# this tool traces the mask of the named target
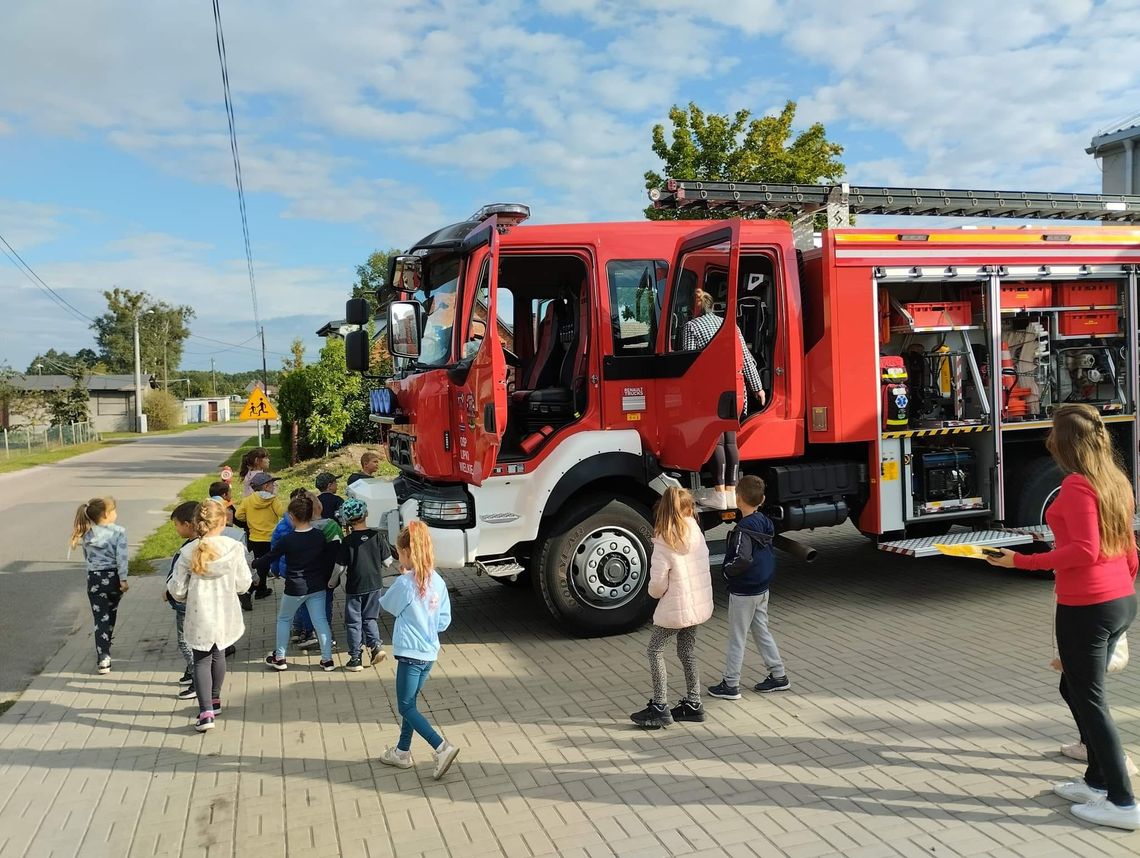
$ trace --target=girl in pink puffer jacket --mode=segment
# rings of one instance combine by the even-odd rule
[[[700,681],[695,652],[696,628],[712,616],[713,598],[708,548],[695,517],[695,503],[691,494],[682,488],[668,488],[656,507],[649,595],[659,601],[653,617],[653,631],[647,648],[653,685],[653,696],[646,709],[631,715],[631,721],[647,730],[665,727],[673,721],[705,721],[705,715],[700,698]],[[677,638],[677,653],[685,674],[687,690],[685,698],[671,710],[666,709],[667,680],[663,649],[672,637]]]

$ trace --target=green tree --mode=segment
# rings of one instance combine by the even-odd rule
[[[147,292],[137,292],[117,288],[103,293],[108,305],[107,311],[95,319],[91,326],[95,334],[101,359],[113,373],[132,373],[134,364],[133,327],[136,314],[139,320],[141,366],[143,371],[166,379],[180,364],[185,342],[190,333],[189,323],[195,314],[191,307],[182,305],[177,306],[156,299]]]
[[[652,170],[645,173],[646,189],[660,187],[665,179],[810,184],[836,181],[845,175],[845,165],[839,160],[843,146],[828,140],[823,124],[816,122],[793,138],[796,103],[789,100],[778,115],[753,118],[750,110],[742,109],[733,114],[707,114],[691,101],[686,109],[675,105],[668,114],[672,125],[671,140],[667,142],[664,124],[654,125],[651,149],[664,163],[664,176]],[[646,217],[653,220],[719,218],[736,216],[765,217],[761,211],[734,211],[721,209],[711,212],[696,208],[679,210],[649,208],[645,210]]]
[[[349,429],[368,419],[362,377],[345,372],[345,343],[338,339],[328,339],[317,362],[289,372],[282,380],[276,402],[282,419],[282,445],[289,450],[292,423],[297,422],[299,429],[299,444],[298,455],[304,458],[315,452],[325,453],[353,438]]]
[[[74,383],[70,387],[57,390],[47,391],[43,394],[45,403],[50,412],[52,425],[63,425],[86,422],[89,418],[89,394],[86,382],[87,372],[81,368],[71,374]]]
[[[291,358],[282,358],[283,366],[283,372],[287,374],[290,372],[304,368],[304,361],[305,347],[303,341],[299,336],[292,341],[290,348]]]
[[[387,281],[388,264],[390,258],[401,253],[396,247],[385,251],[377,250],[371,253],[365,263],[356,267],[357,280],[352,287],[352,298],[364,298],[369,302],[370,317],[375,317],[382,307],[386,306],[393,296],[389,292]]]
[[[38,372],[49,374],[71,374],[80,370],[91,370],[99,365],[100,361],[99,356],[95,351],[89,348],[80,349],[73,355],[65,351],[58,351],[50,347],[46,352],[37,355],[29,364],[26,373],[30,375]]]

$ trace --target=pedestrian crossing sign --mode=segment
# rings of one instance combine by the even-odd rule
[[[260,387],[255,387],[239,416],[238,420],[278,420],[278,414],[274,407],[269,401]]]

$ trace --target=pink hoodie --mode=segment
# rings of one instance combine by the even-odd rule
[[[660,600],[653,616],[654,624],[661,627],[678,629],[698,625],[708,620],[713,614],[713,596],[708,548],[696,519],[690,519],[688,543],[684,552],[676,552],[658,537],[654,536],[649,587],[649,596]]]

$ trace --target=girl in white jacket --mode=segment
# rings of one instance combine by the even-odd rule
[[[649,730],[664,727],[675,721],[705,721],[705,715],[700,698],[700,681],[695,652],[696,628],[712,616],[713,598],[708,547],[695,517],[695,503],[692,495],[682,488],[668,488],[656,507],[649,595],[659,601],[653,617],[653,631],[647,648],[653,685],[653,697],[646,709],[630,715],[634,723]],[[666,709],[667,678],[663,650],[672,637],[677,638],[677,653],[685,674],[687,691],[684,699],[670,711]]]
[[[213,728],[215,718],[221,711],[220,696],[226,670],[224,651],[242,637],[245,630],[242,611],[238,596],[250,588],[252,577],[244,545],[222,534],[227,522],[225,508],[221,503],[209,500],[199,505],[193,519],[193,526],[198,538],[181,551],[167,585],[168,592],[175,600],[186,603],[185,640],[192,650],[194,679],[200,711],[195,728],[199,733]]]

